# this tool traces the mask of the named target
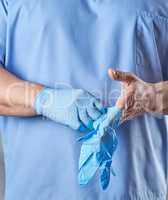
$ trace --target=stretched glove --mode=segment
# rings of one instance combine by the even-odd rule
[[[109,183],[110,177],[110,171],[112,171],[113,175],[115,175],[113,171],[111,169],[112,158],[113,154],[117,147],[118,142],[117,139],[115,131],[116,129],[119,125],[122,112],[122,110],[116,107],[111,107],[107,109],[107,113],[101,116],[98,120],[93,123],[94,128],[95,129],[88,134],[78,140],[81,141],[85,140],[84,141],[82,145],[80,154],[79,163],[79,171],[78,178],[79,184],[84,185],[86,185],[91,179],[97,171],[98,169],[100,173],[100,179],[101,185],[103,189],[106,189]]]
[[[34,105],[34,108],[37,114],[42,115],[48,118],[64,125],[66,125],[76,130],[85,131],[88,127],[89,129],[93,128],[93,120],[96,120],[101,114],[101,110],[102,112],[103,108],[101,104],[94,96],[87,92],[81,89],[56,89],[44,88],[37,94]]]

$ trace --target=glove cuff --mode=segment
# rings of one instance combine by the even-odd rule
[[[33,107],[36,113],[39,115],[43,114],[43,108],[48,105],[47,104],[47,103],[52,89],[48,88],[43,88],[36,96]]]

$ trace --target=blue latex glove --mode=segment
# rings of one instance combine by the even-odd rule
[[[48,118],[64,125],[66,125],[76,130],[85,131],[87,128],[92,129],[93,127],[93,120],[96,120],[101,114],[101,110],[102,112],[103,108],[101,104],[94,96],[87,92],[81,89],[56,89],[44,88],[37,94],[34,105],[34,108],[37,113],[37,114],[42,115]]]
[[[100,179],[101,183],[103,189],[106,189],[109,183],[112,159],[113,154],[116,149],[118,144],[116,135],[115,131],[116,129],[119,125],[122,112],[122,110],[114,106],[107,109],[107,113],[101,116],[98,120],[94,122],[93,127],[94,125],[94,130],[87,135],[79,139],[79,141],[84,140],[83,144],[82,144],[80,156],[79,161],[79,173],[78,177],[79,181],[79,184],[84,185],[88,183],[94,175],[99,168],[100,175]],[[112,170],[113,174],[115,173]]]

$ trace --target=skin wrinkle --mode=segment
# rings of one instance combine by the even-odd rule
[[[121,122],[132,119],[141,115],[145,113],[156,114],[168,114],[168,81],[165,81],[157,83],[149,83],[145,82],[137,77],[137,76],[131,73],[118,71],[111,69],[109,69],[109,75],[112,79],[113,80],[121,81],[122,86],[121,89],[121,94],[116,103],[116,106],[123,109],[122,118]]]
[[[159,113],[167,114],[168,110],[168,103],[167,105],[168,99],[168,93],[166,92],[166,88],[168,88],[168,81],[164,81],[164,82],[157,83],[154,88],[155,90],[156,96],[156,100],[157,110],[159,110]]]

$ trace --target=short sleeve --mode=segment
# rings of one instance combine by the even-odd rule
[[[6,47],[5,48],[6,44],[5,46],[6,42],[6,35],[7,19],[7,4],[6,0],[0,0],[0,63],[3,64],[4,64],[5,58],[5,49]]]

